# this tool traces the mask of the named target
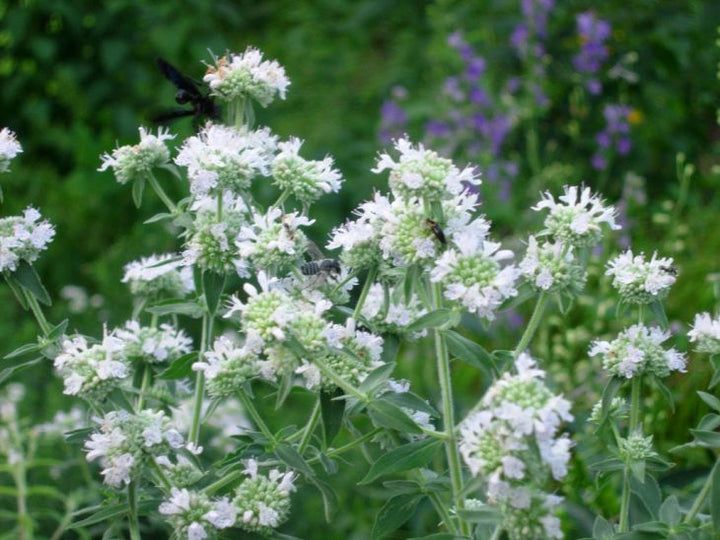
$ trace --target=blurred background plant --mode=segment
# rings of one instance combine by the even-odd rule
[[[296,133],[305,138],[308,158],[332,154],[349,183],[332,205],[317,206],[312,236],[321,245],[329,230],[372,193],[377,177],[369,173],[378,151],[403,132],[462,163],[477,163],[483,172],[485,211],[500,230],[528,231],[532,217],[526,210],[542,191],[583,180],[618,205],[625,226],[619,244],[674,257],[679,270],[678,282],[666,305],[670,322],[683,334],[695,312],[714,309],[712,280],[719,270],[720,230],[718,97],[716,38],[720,5],[712,1],[624,1],[555,3],[551,0],[396,2],[381,0],[302,2],[172,2],[0,1],[0,124],[16,132],[25,152],[14,162],[12,175],[3,175],[3,215],[15,214],[31,203],[58,227],[56,239],[37,267],[52,297],[59,299],[48,313],[52,321],[70,319],[70,327],[98,333],[103,322],[118,326],[131,314],[130,298],[119,284],[124,264],[139,257],[174,249],[160,228],[142,228],[141,222],[162,208],[154,199],[137,211],[121,186],[97,171],[100,154],[132,139],[153,114],[173,106],[174,89],[158,73],[154,59],[161,56],[200,80],[205,68],[197,59],[254,44],[284,65],[293,84],[286,101],[271,109],[258,111],[258,121],[283,137]],[[582,296],[564,320],[552,310],[546,317],[533,352],[551,366],[552,379],[576,400],[579,432],[601,386],[599,363],[586,355],[589,342],[618,328],[612,305],[596,305]],[[15,375],[14,380],[28,383],[19,416],[49,422],[57,409],[68,409],[48,362]],[[643,411],[661,451],[687,442],[687,430],[708,408],[678,408],[673,416],[663,400],[655,400]],[[366,496],[380,495],[338,488],[343,498],[333,529],[348,538],[365,538],[378,508],[367,508]],[[0,289],[0,336],[6,352],[35,339],[36,328],[4,287]],[[585,505],[612,515],[617,502],[609,490],[567,492],[576,528],[571,536],[587,532]],[[487,330],[469,321],[467,327],[488,350],[501,347],[517,336],[527,305]],[[290,528],[302,537],[323,525],[318,497],[296,497],[305,508],[294,510]],[[706,388],[711,371],[703,358],[691,361],[688,375],[668,384],[677,397]],[[670,481],[711,464],[709,452],[698,449],[678,455],[679,467],[667,474]],[[456,376],[459,402],[469,408],[477,398],[477,374],[463,365]],[[572,477],[577,484],[592,485],[580,456]],[[343,470],[335,482],[353,485],[364,472]],[[192,131],[190,121],[181,120],[172,129],[183,137]],[[407,527],[423,530],[423,511]],[[410,343],[402,351],[407,359],[419,354]],[[606,256],[620,250],[607,244]],[[601,281],[599,269],[590,282]]]

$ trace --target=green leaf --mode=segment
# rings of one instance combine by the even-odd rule
[[[338,500],[334,490],[326,483],[316,477],[309,476],[305,478],[316,487],[320,491],[323,501],[324,515],[326,522],[330,522],[335,506],[337,506]]]
[[[138,178],[133,182],[132,189],[132,198],[136,208],[140,208],[142,201],[143,193],[145,185],[145,178]]]
[[[382,386],[392,374],[396,366],[395,362],[389,362],[378,367],[371,371],[359,386],[360,391],[367,394],[371,394]]]
[[[85,427],[69,431],[64,433],[64,437],[65,441],[69,443],[84,442],[96,429],[92,427]]]
[[[42,345],[35,343],[30,343],[21,346],[9,353],[3,358],[7,360],[19,357],[27,354],[39,352],[42,348]]]
[[[427,402],[411,391],[399,393],[391,392],[382,395],[384,399],[400,407],[418,411],[424,412],[434,417],[439,417],[440,415],[439,411],[433,407]]]
[[[656,301],[650,303],[649,305],[650,309],[654,316],[656,320],[663,330],[666,330],[668,327],[668,320],[661,302],[656,300]]]
[[[370,483],[381,476],[409,470],[425,465],[433,456],[441,445],[441,441],[434,439],[422,439],[424,440],[415,441],[393,449],[379,457],[372,465],[366,475],[358,484],[366,484]]]
[[[621,378],[614,377],[608,382],[603,391],[602,400],[602,404],[600,426],[602,427],[607,422],[610,412],[610,405],[612,401],[623,382]]]
[[[630,486],[631,492],[637,495],[637,499],[643,504],[652,518],[657,518],[659,509],[662,501],[662,494],[659,486],[656,480],[650,475],[646,475],[643,482],[638,481],[634,476],[630,476]]]
[[[612,538],[615,532],[612,524],[605,519],[605,518],[601,516],[597,516],[593,525],[592,535],[594,540],[608,540]]]
[[[706,392],[698,391],[697,393],[704,402],[713,409],[718,412],[720,412],[720,399]]]
[[[681,522],[681,513],[678,501],[676,496],[672,495],[664,501],[659,510],[659,520],[673,528]]]
[[[68,526],[68,529],[74,529],[88,526],[107,521],[126,515],[129,511],[129,505],[126,503],[119,503],[106,506],[97,506],[98,510],[88,517],[72,523]],[[138,513],[141,514],[156,510],[162,501],[160,500],[143,500],[138,503]],[[88,508],[78,511],[73,514],[74,517],[87,513]]]
[[[197,361],[198,355],[195,351],[184,355],[176,359],[164,370],[157,375],[158,379],[169,380],[173,380],[186,378],[192,374],[192,364]]]
[[[26,260],[21,260],[13,274],[18,283],[38,300],[44,304],[50,306],[52,302],[47,291],[43,285],[39,276],[33,267]]]
[[[423,432],[420,428],[405,412],[395,405],[384,399],[380,399],[369,404],[368,409],[369,414],[374,424],[379,427],[398,430],[403,433],[410,433],[419,434]]]
[[[169,315],[184,315],[193,318],[201,318],[203,314],[203,310],[196,302],[172,299],[158,302],[146,308],[147,312],[160,316]]]
[[[690,429],[690,431],[694,436],[696,440],[704,445],[714,448],[720,448],[720,432],[700,430],[698,429]]]
[[[720,384],[720,369],[716,369],[713,374],[713,375],[709,384],[709,389],[711,389],[715,387],[719,382]]]
[[[645,460],[632,460],[630,463],[630,471],[634,476],[640,483],[644,483],[645,479],[645,474],[646,464]]]
[[[19,283],[14,277],[13,275],[8,272],[3,272],[6,282],[12,291],[21,306],[24,310],[28,310],[29,308],[23,289]]]
[[[711,479],[710,508],[711,517],[714,529],[716,532],[720,531],[720,459],[718,459],[715,464],[710,474]]]
[[[294,379],[292,371],[291,373],[286,373],[281,377],[276,395],[275,406],[275,410],[279,410],[285,402],[291,391],[293,387],[293,383]]]
[[[394,531],[409,519],[412,515],[423,496],[416,494],[402,494],[388,500],[383,506],[376,517],[372,532],[372,538],[377,539],[381,538]]]
[[[321,392],[320,399],[324,437],[325,447],[329,446],[341,428],[346,404],[345,400],[335,399],[343,394],[342,390],[336,389],[335,393]]]
[[[6,368],[0,371],[0,384],[1,386],[4,382],[17,373],[35,365],[43,361],[43,358],[35,358],[20,363],[16,365]]]
[[[457,513],[460,518],[471,523],[491,525],[496,525],[500,523],[502,517],[499,509],[497,506],[484,504],[478,508],[473,508],[472,510],[464,509],[458,509]]]
[[[307,463],[297,450],[290,445],[285,443],[280,443],[274,448],[274,452],[277,457],[291,468],[306,475],[311,477],[315,476],[315,473],[311,466]]]
[[[650,521],[633,526],[633,531],[641,532],[656,533],[663,535],[663,537],[667,535],[669,531],[668,525],[659,521]]]
[[[671,391],[664,383],[659,377],[653,377],[654,382],[656,386],[660,391],[664,398],[671,408],[671,412],[675,412],[674,399]]]
[[[68,325],[69,321],[67,318],[60,323],[51,329],[46,338],[49,341],[56,341],[64,335]]]
[[[225,284],[226,278],[224,274],[218,274],[214,272],[204,271],[202,277],[203,290],[209,314],[214,315],[217,311]]]
[[[452,354],[459,359],[479,369],[485,373],[491,373],[496,368],[492,355],[479,344],[471,340],[466,338],[455,331],[450,330],[445,333],[449,349]]]
[[[606,472],[623,470],[625,466],[624,462],[617,458],[613,457],[591,464],[590,469],[597,472]]]
[[[702,418],[698,424],[697,429],[709,431],[713,431],[720,426],[720,415],[713,413],[708,413]]]
[[[417,282],[419,278],[419,273],[420,269],[415,265],[408,268],[405,274],[405,279],[403,285],[403,291],[405,303],[409,304],[411,300],[413,291],[419,289]]]
[[[447,328],[455,326],[460,322],[460,314],[455,311],[447,309],[439,309],[426,313],[408,325],[405,330],[409,333],[417,332],[428,329]]]

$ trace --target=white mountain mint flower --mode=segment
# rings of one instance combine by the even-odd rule
[[[676,282],[676,277],[672,258],[658,258],[655,252],[648,262],[643,253],[633,256],[633,251],[629,250],[609,261],[606,275],[613,277],[612,284],[618,291],[623,301],[630,303],[645,304],[664,299],[668,294],[670,287]]]
[[[148,178],[154,168],[167,165],[170,159],[170,152],[164,141],[175,138],[166,128],[158,128],[158,135],[153,135],[143,127],[139,127],[140,143],[133,145],[127,145],[116,148],[111,154],[106,153],[101,156],[102,164],[98,170],[103,171],[109,168],[113,169],[117,181],[121,184]]]
[[[561,500],[543,492],[543,486],[551,478],[559,480],[566,476],[572,443],[566,434],[559,434],[560,424],[572,420],[569,402],[559,395],[554,395],[543,382],[546,373],[538,368],[530,356],[523,352],[516,362],[517,375],[506,373],[489,388],[481,402],[460,425],[459,450],[473,475],[487,478],[487,501],[500,506],[504,525],[511,538],[529,538],[558,537],[552,534],[560,523],[550,512]]]
[[[226,101],[232,101],[243,96],[250,96],[259,102],[265,108],[278,96],[284,100],[287,88],[290,84],[283,67],[276,60],[263,60],[261,52],[257,48],[248,47],[243,53],[239,54],[230,53],[216,60],[216,66],[209,66],[203,80],[209,85],[212,94]]]
[[[696,314],[692,329],[688,332],[688,336],[691,342],[695,344],[696,350],[700,352],[712,354],[720,354],[720,318],[712,318],[708,312]]]
[[[15,271],[21,260],[32,263],[38,258],[41,252],[45,250],[55,235],[55,228],[46,220],[41,219],[40,213],[32,207],[27,207],[22,216],[13,216],[0,219],[0,271]]]
[[[384,217],[390,208],[390,200],[376,192],[373,199],[364,203],[354,212],[357,216],[355,220],[350,220],[333,230],[331,239],[326,248],[332,250],[341,248],[340,260],[345,266],[358,270],[372,267],[378,265],[382,259],[382,253],[380,247],[381,230]]]
[[[241,259],[249,259],[256,268],[265,270],[276,269],[285,269],[295,265],[302,259],[308,243],[307,237],[299,228],[315,222],[295,212],[284,214],[280,208],[272,208],[265,214],[256,214],[253,224],[242,227],[236,241],[238,253]]]
[[[513,253],[508,250],[500,250],[500,244],[488,240],[480,234],[458,234],[452,239],[455,246],[447,249],[435,262],[430,274],[431,281],[442,284],[444,296],[482,318],[493,320],[497,309],[504,300],[517,294],[515,283],[520,274],[520,270],[512,264],[502,267],[500,263],[513,257]]]
[[[216,195],[226,190],[236,193],[250,188],[253,179],[259,176],[269,176],[274,153],[277,146],[277,138],[267,127],[253,131],[244,128],[238,129],[232,127],[208,123],[198,134],[185,140],[175,160],[176,165],[187,167],[191,193],[196,196]]]
[[[416,264],[426,264],[436,259],[440,251],[441,243],[433,232],[426,216],[422,201],[416,198],[403,199],[397,198],[390,205],[382,217],[383,221],[380,229],[380,246],[384,258],[399,266],[408,266]]]
[[[124,484],[129,484],[131,480],[139,478],[153,456],[167,455],[170,451],[182,447],[184,442],[182,436],[173,426],[170,420],[163,412],[146,409],[133,414],[123,410],[108,412],[102,420],[99,433],[94,433],[85,443],[84,447],[87,452],[87,460],[91,461],[100,458],[105,483],[113,487],[120,487]]]
[[[151,297],[162,295],[167,295],[171,297],[184,297],[195,290],[191,267],[183,266],[183,260],[177,255],[169,253],[160,255],[153,255],[128,263],[124,268],[125,273],[122,279],[122,283],[128,283],[131,293],[138,296]]]
[[[197,199],[191,208],[195,213],[193,222],[188,232],[183,257],[184,264],[188,266],[197,265],[200,269],[222,274],[235,270],[240,277],[249,277],[248,264],[239,254],[235,243],[242,227],[246,224],[245,206],[241,199],[233,197],[229,192],[225,192],[222,200],[223,204],[222,215],[218,218],[217,209],[217,198],[211,197],[205,197]]]
[[[626,438],[620,438],[618,447],[619,457],[624,460],[639,461],[645,460],[659,456],[654,450],[652,442],[653,436],[644,437],[641,432],[635,431]]]
[[[114,335],[124,342],[124,352],[127,359],[131,361],[140,361],[150,363],[170,363],[192,350],[192,340],[183,331],[168,324],[163,324],[158,328],[140,326],[139,321],[127,321],[124,327],[115,330]]]
[[[166,456],[162,455],[155,458],[155,463],[160,466],[165,476],[172,486],[182,488],[189,487],[203,478],[204,474],[191,460],[178,453],[175,464]]]
[[[0,173],[8,172],[9,170],[10,161],[18,154],[23,152],[22,147],[18,141],[14,132],[7,128],[3,128],[0,132]]]
[[[75,395],[88,399],[103,399],[113,389],[119,386],[130,373],[130,366],[125,354],[124,342],[113,335],[105,335],[101,343],[89,345],[86,339],[82,336],[77,336],[63,341],[61,351],[54,360],[54,365],[64,380],[64,394]]]
[[[378,283],[374,283],[370,288],[361,310],[362,317],[371,324],[374,329],[381,333],[406,333],[405,328],[412,322],[428,312],[417,297],[414,293],[406,303],[403,297],[398,298],[397,292],[403,292],[399,289],[390,292],[389,286]],[[408,337],[417,338],[426,335],[427,331],[414,332]]]
[[[169,499],[160,504],[158,510],[160,514],[164,515],[174,530],[174,536],[179,539],[196,540],[212,539],[217,537],[215,530],[234,526],[237,520],[237,511],[227,498],[213,500],[202,492],[173,487]]]
[[[193,364],[192,368],[196,371],[201,371],[205,373],[208,394],[213,398],[232,397],[243,383],[259,374],[260,370],[258,355],[246,347],[239,347],[236,342],[225,336],[221,336],[215,340],[211,350],[204,353],[204,360]]]
[[[441,157],[434,151],[425,149],[421,143],[414,147],[408,139],[402,138],[395,141],[395,149],[400,155],[397,162],[388,154],[381,154],[376,167],[371,171],[378,174],[386,169],[390,170],[389,181],[390,189],[396,197],[425,199],[429,201],[436,201],[443,200],[460,193],[469,185],[477,186],[482,182],[472,167],[467,167],[461,171],[448,159]]]
[[[535,290],[559,293],[567,293],[574,296],[580,293],[584,286],[587,277],[584,268],[574,257],[572,253],[572,247],[566,247],[560,242],[545,242],[539,244],[534,236],[529,236],[528,245],[525,257],[518,265],[520,270],[527,281]]]
[[[280,190],[289,192],[302,204],[309,205],[317,201],[324,194],[339,192],[343,180],[340,172],[333,168],[333,160],[330,156],[318,161],[306,160],[298,155],[303,141],[293,137],[289,141],[279,143],[278,147],[280,151],[275,157],[272,167],[273,182]]]
[[[294,482],[296,473],[290,472],[283,473],[276,469],[271,469],[267,475],[259,474],[257,461],[250,459],[245,467],[248,478],[244,479],[236,489],[233,503],[237,509],[238,517],[237,526],[247,531],[263,534],[269,534],[288,519],[290,508],[290,493],[295,490]]]
[[[615,221],[616,215],[615,209],[611,206],[605,206],[603,201],[596,195],[592,194],[589,187],[564,186],[564,195],[558,197],[558,203],[549,192],[545,192],[541,201],[531,208],[536,211],[549,210],[549,214],[545,220],[543,233],[552,235],[555,239],[577,247],[585,247],[594,245],[602,238],[602,224],[605,223],[613,231],[621,228]]]
[[[647,327],[642,324],[636,324],[623,331],[612,341],[597,340],[593,342],[589,352],[589,356],[600,356],[603,361],[603,366],[612,376],[629,378],[650,374],[663,378],[669,376],[672,371],[686,372],[686,359],[684,355],[673,348],[665,350],[662,345],[670,336],[669,332],[664,331],[658,327]]]

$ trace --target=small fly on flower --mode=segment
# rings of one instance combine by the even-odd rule
[[[428,227],[440,243],[444,245],[447,244],[446,237],[443,230],[439,225],[437,221],[427,218],[425,222]]]
[[[164,123],[181,117],[192,116],[194,129],[198,131],[201,121],[205,118],[213,120],[220,118],[220,109],[212,97],[200,90],[200,83],[178,71],[177,69],[162,58],[155,58],[159,70],[163,76],[173,83],[177,90],[175,97],[176,103],[180,105],[191,104],[191,109],[177,108],[154,116],[153,121],[157,123]]]
[[[679,272],[678,268],[674,266],[670,265],[665,265],[660,267],[661,270],[667,274],[676,277],[678,276]]]

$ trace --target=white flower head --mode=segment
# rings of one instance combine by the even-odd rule
[[[623,301],[630,303],[645,304],[665,298],[670,288],[676,281],[676,271],[673,266],[673,258],[658,258],[655,252],[648,262],[643,253],[634,256],[631,249],[609,261],[606,275],[613,277],[612,284],[618,291]]]
[[[101,156],[102,163],[98,170],[103,171],[109,168],[113,169],[117,181],[122,184],[138,180],[146,179],[154,168],[169,164],[170,153],[164,141],[175,138],[166,128],[159,128],[156,136],[149,132],[143,127],[139,127],[140,140],[138,144],[118,147],[110,154],[106,153]]]
[[[132,294],[147,297],[151,297],[163,294],[170,296],[183,297],[193,292],[195,288],[191,268],[183,265],[182,259],[177,255],[169,253],[160,255],[153,255],[128,263],[124,268],[125,273],[122,279],[122,283],[128,283]]]
[[[720,354],[720,318],[712,318],[708,312],[696,314],[692,329],[688,332],[688,336],[691,342],[694,343],[697,351],[712,354]]]
[[[573,256],[572,247],[564,245],[560,242],[544,242],[540,245],[534,236],[529,236],[528,245],[525,257],[518,266],[524,277],[531,286],[538,291],[561,292],[574,296],[578,294],[584,286],[586,278],[586,274],[583,267]]]
[[[14,272],[22,260],[32,264],[46,248],[55,236],[55,228],[46,220],[41,219],[40,213],[32,207],[27,207],[22,216],[13,216],[0,219],[0,271],[7,271]]]
[[[7,128],[3,128],[0,132],[0,173],[7,172],[9,171],[9,165],[11,160],[15,158],[15,156],[23,151],[21,146],[16,137],[14,132]]]
[[[139,360],[150,363],[164,363],[168,364],[191,351],[192,347],[192,341],[183,331],[168,324],[163,324],[158,327],[142,327],[137,321],[131,320],[126,323],[124,327],[117,329],[114,335],[123,342],[125,356],[130,360]]]
[[[259,473],[257,461],[249,460],[247,464],[247,470],[248,478],[244,479],[236,489],[233,503],[237,510],[237,514],[241,517],[236,525],[248,531],[264,534],[269,534],[288,519],[290,508],[290,493],[295,490],[294,481],[296,475],[292,472],[282,472],[276,469],[271,470],[267,475]]]

